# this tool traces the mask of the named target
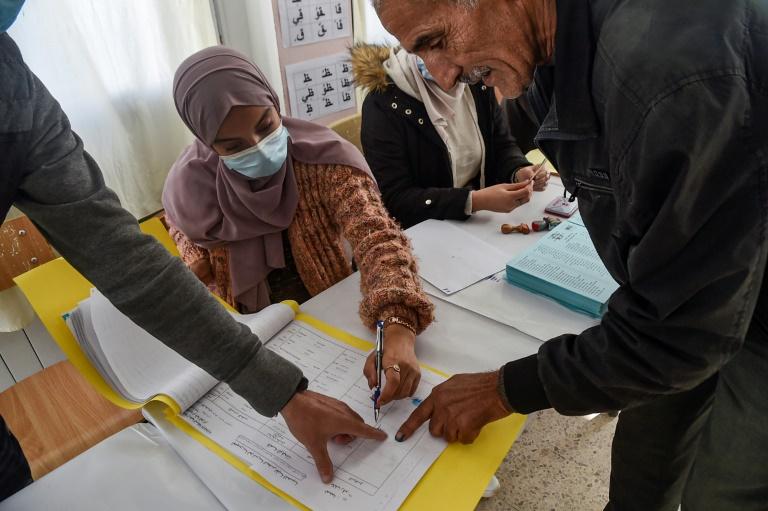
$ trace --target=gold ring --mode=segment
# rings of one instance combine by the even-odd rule
[[[390,369],[393,369],[395,372],[400,373],[400,368],[398,364],[394,364],[385,368],[385,372]]]

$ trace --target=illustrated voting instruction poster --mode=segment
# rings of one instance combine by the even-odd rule
[[[278,0],[280,21],[283,39],[283,47],[286,48],[352,36],[352,11],[351,0]]]
[[[348,54],[343,52],[332,55],[285,66],[292,116],[307,120],[313,120],[340,111],[356,108],[356,100],[351,67]]]

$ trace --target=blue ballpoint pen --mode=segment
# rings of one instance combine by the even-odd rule
[[[375,422],[378,423],[380,414],[379,400],[381,393],[383,356],[384,342],[383,321],[377,321],[376,326],[376,336],[375,359],[375,368],[377,375],[377,381],[375,391],[373,396],[374,404],[374,412]]]

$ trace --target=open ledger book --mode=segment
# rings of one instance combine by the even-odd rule
[[[204,371],[182,357],[140,328],[120,312],[102,295],[95,291],[66,316],[66,321],[81,350],[110,389],[99,388],[113,401],[124,406],[137,407],[157,400],[167,405],[165,416],[174,425],[277,494],[300,507],[340,510],[352,509],[389,510],[398,509],[414,491],[413,500],[418,500],[419,491],[431,493],[435,484],[417,484],[447,447],[444,441],[431,437],[425,424],[409,441],[399,443],[393,440],[398,428],[416,406],[445,377],[424,368],[418,390],[413,398],[396,402],[384,407],[378,427],[389,434],[388,440],[381,442],[358,439],[345,446],[329,443],[329,450],[335,469],[335,479],[329,486],[321,483],[311,456],[291,434],[281,417],[269,418],[261,416],[242,398]],[[267,347],[298,365],[310,382],[309,388],[344,401],[372,425],[372,404],[362,368],[371,345],[299,312],[296,304],[286,303],[273,305],[256,314],[234,316],[257,334]],[[490,474],[480,475],[480,492]],[[438,470],[460,470],[451,460],[450,465]],[[454,446],[461,451],[467,446]],[[478,477],[468,475],[469,481]]]

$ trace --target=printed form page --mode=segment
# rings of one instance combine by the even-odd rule
[[[580,217],[575,221],[566,222],[550,233],[522,255],[514,259],[509,264],[538,278],[605,304],[615,290],[619,287],[605,267],[596,250],[585,227],[579,223]]]
[[[378,427],[390,435],[384,442],[358,439],[345,446],[328,443],[329,452],[335,468],[335,480],[327,486],[320,480],[311,456],[291,434],[281,416],[267,418],[260,415],[242,398],[221,383],[183,414],[184,419],[213,440],[251,465],[253,469],[273,484],[310,508],[322,510],[394,510],[399,507],[427,470],[447,446],[444,441],[431,437],[425,424],[407,442],[399,443],[393,440],[397,430],[415,408],[443,378],[424,368],[420,384],[414,397],[384,406]],[[293,321],[268,343],[267,347],[301,367],[309,382],[309,389],[337,398],[346,403],[369,423],[373,424],[372,394],[362,373],[367,353],[337,340],[302,322]]]

